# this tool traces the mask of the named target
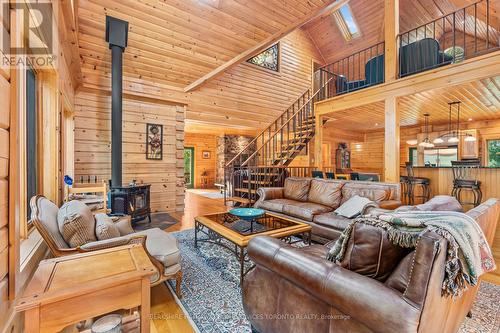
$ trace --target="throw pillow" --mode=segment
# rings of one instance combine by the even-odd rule
[[[121,237],[135,232],[132,227],[131,222],[131,216],[129,215],[126,215],[122,216],[113,216],[112,219],[114,223],[114,224],[118,229]]]
[[[112,218],[103,213],[99,213],[95,215],[96,226],[95,224],[95,232],[98,240],[104,240],[112,238],[119,237],[120,236],[120,232],[117,226],[113,222]]]
[[[88,206],[82,202],[77,200],[73,200],[66,203],[59,209],[57,218],[59,230],[65,241],[72,247],[77,247],[87,243],[97,240],[95,234],[95,221],[92,213]]]
[[[337,214],[345,217],[351,219],[361,214],[363,211],[369,204],[374,203],[370,199],[356,195],[348,200],[344,203],[338,208],[334,212]]]

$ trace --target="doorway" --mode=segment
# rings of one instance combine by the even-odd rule
[[[191,189],[194,188],[194,159],[195,161],[194,154],[194,147],[185,147],[184,150],[184,169],[185,181],[185,185],[187,189]]]

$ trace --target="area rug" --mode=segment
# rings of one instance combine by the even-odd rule
[[[243,310],[239,285],[239,264],[235,256],[223,247],[209,243],[199,243],[198,249],[194,247],[194,229],[172,233],[179,241],[182,256],[181,263],[183,268],[182,299],[177,301],[200,333],[228,333],[251,332],[249,323],[246,318]],[[472,311],[472,318],[466,318],[459,332],[464,333],[498,333],[500,326],[500,287],[483,281]],[[171,288],[175,287],[175,281],[168,281]]]
[[[148,218],[138,222],[133,223],[133,229],[136,231],[141,231],[153,228],[159,228],[163,230],[179,222],[169,214],[163,212],[161,213],[151,213],[151,224]]]

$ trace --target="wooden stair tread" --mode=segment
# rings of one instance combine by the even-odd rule
[[[273,182],[269,181],[259,181],[253,180],[251,181],[247,180],[243,180],[243,183],[248,184],[248,183],[257,184],[270,184]]]
[[[245,204],[249,204],[250,202],[251,201],[247,198],[243,198],[234,196],[233,197],[229,197],[225,200],[230,201],[237,202]]]
[[[234,191],[241,192],[250,193],[250,189],[248,188],[235,188]],[[252,192],[256,192],[255,190]]]

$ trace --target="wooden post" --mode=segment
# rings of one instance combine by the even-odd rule
[[[314,141],[315,145],[314,152],[315,165],[319,170],[323,170],[322,146],[323,138],[323,118],[320,114],[316,116],[315,127],[315,136]]]
[[[399,183],[400,169],[400,129],[399,118],[400,118],[398,105],[398,101],[396,97],[388,97],[385,101],[385,132],[384,155],[384,181],[387,182]]]
[[[385,38],[385,82],[396,80],[398,73],[397,69],[398,59],[398,49],[397,36],[399,32],[399,0],[385,0],[384,6],[385,18],[384,24]]]

